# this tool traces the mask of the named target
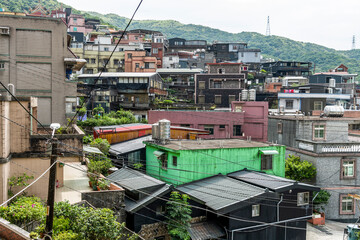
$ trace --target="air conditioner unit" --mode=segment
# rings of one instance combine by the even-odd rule
[[[0,34],[3,35],[9,35],[10,33],[10,27],[0,27]]]
[[[327,88],[327,92],[330,94],[333,94],[333,88]]]

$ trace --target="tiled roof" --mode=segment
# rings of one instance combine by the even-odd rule
[[[219,239],[226,236],[225,230],[220,226],[214,222],[201,222],[199,223],[193,223],[188,229],[188,231],[190,235],[192,240],[200,240],[215,239]]]

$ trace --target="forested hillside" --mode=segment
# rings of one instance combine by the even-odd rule
[[[201,39],[206,40],[210,43],[216,41],[237,42],[239,41],[248,43],[249,47],[254,48],[260,48],[263,56],[279,60],[309,61],[314,63],[316,72],[326,71],[342,63],[349,67],[349,72],[360,74],[360,50],[340,51],[315,44],[296,41],[284,37],[274,36],[265,36],[261,34],[253,32],[243,32],[235,34],[204,26],[191,24],[183,24],[177,21],[171,20],[135,20],[131,25],[130,29],[135,29],[139,28],[160,31],[165,34],[168,38],[178,37],[188,39]],[[101,19],[103,23],[107,23],[122,29],[125,27],[129,19],[113,14],[108,14],[104,15],[94,12],[83,12],[75,10],[76,13],[81,13],[88,17],[96,17]],[[39,2],[36,0],[0,0],[0,6],[7,8],[10,11],[23,11],[35,6]],[[48,0],[41,3],[49,9],[59,8],[60,3],[55,0]]]

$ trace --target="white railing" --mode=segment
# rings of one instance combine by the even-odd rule
[[[326,146],[326,145],[321,148],[321,152],[354,152],[360,152],[360,145],[342,145]]]

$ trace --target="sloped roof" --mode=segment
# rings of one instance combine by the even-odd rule
[[[135,212],[141,208],[142,206],[147,205],[151,203],[157,199],[157,198],[162,196],[167,193],[171,190],[171,185],[167,184],[166,184],[151,194],[138,201],[134,201],[127,198],[125,198],[125,210],[129,212]]]
[[[122,168],[108,176],[108,180],[109,179],[122,187],[131,191],[143,189],[151,187],[165,185],[165,183],[157,179],[147,175],[135,170],[125,167],[126,168]]]
[[[139,150],[146,147],[146,145],[142,142],[152,140],[152,136],[150,135],[147,136],[141,137],[127,141],[114,144],[111,145],[109,152],[115,155],[123,154]]]
[[[312,191],[318,191],[321,189],[317,187],[309,184],[296,182],[296,181],[289,179],[268,174],[260,172],[245,170],[241,170],[228,174],[228,176],[232,177],[245,182],[255,185],[260,187],[267,188],[276,192],[283,191],[290,189],[299,188],[308,189]]]
[[[219,175],[203,179],[182,185],[178,186],[176,189],[180,191],[185,193],[191,197],[199,200],[204,203],[208,207],[218,212],[226,213],[234,209],[233,206],[241,203],[263,194],[265,191],[264,189],[241,181],[236,180],[232,178],[219,174]]]
[[[188,229],[188,231],[190,235],[192,240],[199,240],[214,239],[218,239],[225,236],[226,234],[225,230],[220,226],[214,222],[210,222],[206,221],[206,222],[193,223]]]

